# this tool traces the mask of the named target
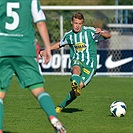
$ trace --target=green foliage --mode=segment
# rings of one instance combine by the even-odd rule
[[[83,1],[79,0],[66,0],[68,1],[64,0],[47,0],[43,1],[45,0],[40,0],[42,5],[115,5],[115,1],[117,0],[81,0]],[[131,0],[118,0],[118,5],[132,5],[133,3],[133,1]]]
[[[53,44],[61,39],[62,35],[60,35],[60,16],[63,16],[63,34],[68,31],[71,30],[71,18],[73,14],[77,12],[81,12],[83,13],[85,17],[85,21],[84,25],[89,26],[98,27],[104,29],[108,29],[107,24],[110,23],[114,23],[115,19],[115,11],[111,11],[93,10],[81,10],[77,11],[69,10],[47,10],[43,11],[45,12],[47,20],[47,24],[50,37],[50,41],[52,45]],[[41,0],[41,5],[56,5],[54,6],[61,5],[99,5],[115,5],[115,0],[109,0],[111,1],[103,0],[93,0],[95,1],[89,0],[84,0],[80,1],[76,0],[72,1],[68,0],[69,1],[59,0],[44,0],[46,1]],[[129,0],[124,1],[122,0],[118,0],[118,5],[132,5],[133,3],[133,1]],[[128,11],[128,23],[132,23],[132,11]],[[44,45],[39,35],[39,33],[37,37],[41,46],[45,46]],[[123,16],[123,22],[125,22],[126,21],[124,15]],[[125,14],[124,10],[123,13],[124,14]],[[119,20],[121,19],[119,18],[118,18]]]
[[[83,1],[79,0],[66,0],[68,1],[64,0],[44,0],[46,1],[40,0],[43,5],[91,5],[102,4],[102,0],[95,0],[91,1],[93,0],[86,0],[88,1],[85,0],[81,0]]]
[[[132,5],[133,3],[133,1],[131,0],[118,0],[118,5]],[[115,1],[117,0],[112,0],[108,1],[106,0],[102,0],[103,5],[115,5]]]
[[[132,78],[105,77],[94,77],[90,84],[83,90],[81,96],[79,97],[64,110],[65,111],[58,115],[60,119],[67,129],[67,133],[125,133],[132,133],[133,131],[132,125],[133,117],[133,112],[132,99],[133,93],[132,88],[133,90]],[[11,85],[7,94],[7,96],[4,102],[5,113],[4,126],[6,132],[11,133],[55,133],[48,120],[45,113],[41,110],[40,106],[36,100],[27,89],[23,90],[20,89],[17,79],[14,77]],[[69,81],[70,76],[45,76],[46,84],[45,82],[45,87],[47,91],[51,96],[55,104],[58,105],[66,96],[70,90],[70,79]],[[125,117],[119,118],[112,117],[109,109],[110,104],[116,100],[121,100],[125,102],[127,106],[127,113]]]

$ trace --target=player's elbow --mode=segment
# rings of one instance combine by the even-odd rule
[[[41,27],[47,26],[46,25],[46,23],[41,21],[36,24],[38,28]]]

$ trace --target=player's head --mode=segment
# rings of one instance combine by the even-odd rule
[[[79,32],[82,28],[82,26],[84,22],[84,17],[82,13],[77,13],[73,15],[72,18],[71,22],[74,32]]]

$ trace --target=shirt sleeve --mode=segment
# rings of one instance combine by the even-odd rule
[[[37,0],[32,0],[31,7],[31,11],[33,18],[34,23],[37,23],[39,21],[46,21],[46,17],[42,10],[40,6],[40,2]]]
[[[60,47],[62,47],[68,44],[68,42],[66,38],[66,36],[64,36],[60,41],[60,45],[59,43]]]
[[[94,32],[96,32],[96,28],[92,27],[87,27]]]

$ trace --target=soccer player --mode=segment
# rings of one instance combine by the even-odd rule
[[[50,45],[49,37],[46,24],[46,20],[45,16],[43,12],[40,8],[40,4],[38,0],[0,0],[0,133],[4,132],[3,131],[3,121],[4,113],[3,102],[10,83],[13,75],[14,74],[16,75],[22,88],[28,88],[29,90],[38,101],[40,105],[46,114],[51,124],[54,128],[55,132],[62,133],[66,133],[66,131],[64,127],[58,119],[57,116],[53,102],[49,94],[45,91],[44,86],[44,80],[42,75],[40,74],[37,62],[35,59],[36,53],[36,49],[34,43],[35,38],[34,35],[34,29],[32,23],[33,19],[36,25],[45,45],[44,45],[46,50],[43,54],[45,60],[45,64],[49,62],[51,56]]]
[[[56,107],[56,112],[59,113],[68,105],[79,96],[81,95],[81,90],[88,85],[94,75],[96,71],[97,65],[97,45],[98,39],[103,40],[101,39],[110,38],[111,36],[109,32],[105,30],[101,30],[100,28],[89,27],[83,26],[84,21],[84,17],[83,14],[79,13],[77,13],[72,16],[71,25],[72,23],[72,30],[71,30],[68,32],[66,32],[62,40],[61,41],[56,43],[51,46],[51,50],[59,49],[60,48],[66,46],[64,45],[69,45],[70,49],[71,69],[71,71],[72,75],[70,79],[71,83],[71,87],[72,89],[68,94],[65,100]],[[40,51],[42,55],[45,50],[44,51]]]

